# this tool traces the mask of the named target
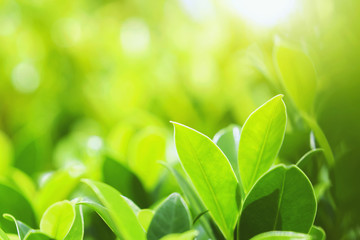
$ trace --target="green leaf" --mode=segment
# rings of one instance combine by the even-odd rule
[[[78,184],[82,173],[83,172],[76,168],[69,168],[71,169],[57,171],[51,175],[49,179],[45,182],[44,186],[39,190],[35,203],[36,203],[36,208],[39,219],[43,215],[44,211],[51,205],[59,201],[65,200],[68,196],[75,188]]]
[[[11,240],[9,238],[4,231],[0,228],[0,238],[3,240]]]
[[[70,230],[64,239],[65,240],[82,240],[84,236],[84,224],[82,211],[82,207],[78,205],[76,205],[74,206],[75,210],[75,214],[76,212],[75,218]]]
[[[90,202],[87,205],[92,207],[104,220],[117,236],[118,238],[128,240],[126,239],[131,239],[146,240],[145,233],[137,219],[136,215],[128,203],[120,193],[116,190],[110,186],[103,183],[85,179],[82,181],[89,186],[96,195],[99,202],[94,204]]]
[[[237,217],[239,212],[239,206],[241,203],[238,183],[235,175],[228,160],[224,154],[211,139],[195,130],[178,123],[173,123],[175,130],[175,142],[177,151],[182,164],[192,181],[203,202],[217,224],[227,239],[232,239]]]
[[[150,202],[149,197],[142,184],[138,177],[129,169],[121,163],[108,157],[104,160],[103,169],[103,182],[115,188],[125,196],[131,199],[135,202],[142,207],[149,206]],[[119,176],[121,176],[121,180],[119,180]]]
[[[148,228],[154,216],[154,211],[149,209],[143,209],[138,212],[137,217],[140,223],[145,231],[148,231]]]
[[[276,48],[275,53],[275,59],[278,71],[281,78],[288,93],[299,110],[311,115],[313,110],[314,101],[316,94],[316,74],[314,66],[309,57],[301,51],[297,49],[282,45]]]
[[[285,231],[272,231],[268,232],[262,233],[250,239],[253,240],[310,240],[311,238],[308,234],[304,234],[300,233]]]
[[[35,215],[33,211],[32,207],[28,200],[21,194],[16,190],[6,185],[0,183],[0,215],[6,213],[10,214],[19,221],[27,223],[29,226],[33,227],[37,225],[36,222]],[[10,233],[15,233],[16,229],[12,223],[0,217],[0,226],[5,232]]]
[[[304,173],[299,168],[294,165],[287,167],[283,165],[279,165],[268,172],[257,181],[245,200],[239,223],[238,232],[239,239],[248,239],[260,233],[274,230],[291,231],[301,233],[308,233],[314,221],[316,210],[316,201],[313,188],[310,182]]]
[[[261,106],[250,115],[243,126],[239,145],[238,158],[241,179],[245,193],[248,193],[258,178],[268,170],[273,164],[282,144],[285,132],[286,122],[286,110],[284,102],[282,100],[283,95],[277,95]]]
[[[193,215],[193,216],[197,216],[203,213],[208,211],[203,204],[190,181],[187,181],[183,175],[179,173],[176,169],[165,164],[164,164],[174,176],[182,191],[188,203],[190,204]],[[208,238],[212,239],[215,239],[210,223],[211,220],[207,214],[206,216],[202,216],[199,220],[200,224],[203,228],[207,236],[207,240]]]
[[[18,235],[18,238],[19,236],[20,240],[23,240],[28,232],[32,229],[31,228],[22,222],[17,220],[15,217],[10,214],[3,214],[3,217],[6,219],[15,223]]]
[[[8,138],[1,130],[0,132],[0,174],[4,174],[7,173],[12,163],[13,157],[13,151],[10,140]]]
[[[59,239],[64,239],[70,230],[74,222],[76,214],[74,207],[69,201],[62,201],[56,203],[52,205],[46,210],[41,219],[40,224],[40,230],[45,233],[54,238]]]
[[[309,235],[310,235],[312,240],[324,240],[326,239],[326,235],[324,230],[320,227],[316,226],[313,225],[310,230]]]
[[[190,214],[187,205],[178,193],[173,193],[167,198],[163,201],[161,205],[157,209],[148,229],[147,236],[147,240],[157,240],[169,234],[178,233],[182,233],[190,230],[191,222]]]
[[[241,128],[239,126],[235,125],[231,125],[227,127],[223,129],[222,129],[215,135],[213,140],[217,145],[224,153],[228,159],[237,178],[239,182],[240,180],[240,176],[238,162],[238,152],[240,137]]]
[[[318,182],[318,178],[319,172],[321,167],[324,162],[322,158],[320,157],[324,154],[322,149],[314,149],[309,151],[295,164],[305,173],[312,183],[314,185]]]
[[[195,239],[195,238],[198,234],[199,233],[195,230],[190,230],[188,231],[183,233],[177,234],[170,234],[160,239],[163,240],[191,240]]]
[[[54,238],[52,238],[38,230],[30,230],[25,237],[24,240],[51,240]]]

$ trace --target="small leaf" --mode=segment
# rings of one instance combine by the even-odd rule
[[[268,172],[259,179],[249,193],[244,203],[239,223],[238,232],[239,239],[248,239],[260,233],[274,230],[291,231],[301,233],[308,233],[314,221],[316,210],[316,201],[313,188],[310,182],[304,173],[299,168],[294,165],[287,167],[283,165],[279,165]]]
[[[301,51],[297,49],[281,45],[276,48],[275,55],[275,59],[278,71],[281,78],[288,93],[299,110],[309,114],[312,114],[315,96],[316,96],[316,74],[314,66],[309,57]]]
[[[127,240],[128,239],[146,240],[145,233],[137,219],[136,215],[128,203],[120,193],[116,190],[110,186],[103,183],[90,180],[84,178],[83,182],[90,187],[97,197],[99,202],[98,203],[90,202],[86,204],[92,207],[104,220],[117,236],[118,238]]]
[[[82,207],[78,205],[76,205],[75,207],[74,205],[76,216],[75,214],[75,218],[70,230],[64,239],[65,240],[82,240],[84,236],[84,224],[82,211]]]
[[[52,205],[46,210],[41,219],[40,224],[40,230],[45,233],[54,238],[59,239],[64,239],[70,230],[74,222],[76,214],[74,207],[69,201],[62,201],[56,203]]]
[[[241,204],[239,186],[236,177],[228,160],[222,151],[206,136],[186,126],[173,122],[175,130],[175,142],[177,151],[182,164],[185,170],[191,179],[198,193],[206,207],[226,238],[232,239],[240,204]]]
[[[326,239],[326,235],[324,230],[320,227],[316,226],[313,225],[310,230],[309,235],[310,235],[312,240],[324,240]]]
[[[253,240],[310,240],[311,238],[308,234],[304,234],[300,233],[285,231],[272,231],[268,232],[262,233],[250,239]]]
[[[22,222],[17,220],[15,217],[10,214],[5,214],[2,216],[6,219],[15,223],[18,235],[18,238],[19,236],[20,240],[23,240],[28,232],[32,229],[31,228]]]
[[[318,177],[320,170],[321,167],[324,162],[322,158],[321,157],[325,156],[322,154],[324,154],[322,149],[314,149],[309,151],[298,161],[296,165],[305,173],[312,183],[314,185],[318,183]]]
[[[160,239],[163,240],[191,240],[195,239],[195,238],[198,234],[199,233],[195,230],[190,230],[188,231],[183,233],[177,234],[170,234]]]
[[[239,146],[238,157],[241,179],[245,193],[248,193],[258,178],[268,170],[273,164],[282,144],[285,132],[286,122],[286,110],[284,102],[282,100],[283,95],[277,95],[253,112],[246,121],[242,129]]]
[[[138,212],[137,217],[140,223],[145,231],[148,231],[148,228],[154,216],[154,211],[149,209],[143,209]]]
[[[148,229],[147,236],[147,240],[157,240],[169,234],[178,233],[182,233],[190,230],[191,222],[190,214],[187,205],[178,193],[174,193],[167,197],[163,202],[157,209]]]
[[[231,125],[227,127],[223,129],[222,129],[215,135],[213,140],[217,145],[224,153],[228,159],[236,176],[239,182],[240,176],[238,162],[238,152],[240,137],[241,128],[235,125]]]

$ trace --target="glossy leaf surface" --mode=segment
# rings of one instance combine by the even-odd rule
[[[316,201],[313,188],[310,182],[306,176],[298,167],[294,166],[287,167],[283,165],[279,165],[262,176],[249,193],[244,202],[243,208],[240,219],[238,231],[238,235],[239,239],[248,239],[260,233],[274,230],[285,231],[290,231],[302,233],[308,233],[313,223],[316,212]]]
[[[282,100],[283,95],[278,95],[271,99],[252,113],[246,121],[242,129],[238,154],[238,159],[241,179],[245,193],[249,192],[251,188],[258,178],[272,166],[282,144],[284,136],[286,123],[286,111],[284,102]]]
[[[232,233],[234,229],[239,210],[240,198],[238,183],[235,175],[228,160],[224,154],[211,139],[195,130],[183,125],[173,122],[175,130],[175,143],[178,154],[184,168],[191,179],[200,197],[224,235],[230,240],[232,237]]]

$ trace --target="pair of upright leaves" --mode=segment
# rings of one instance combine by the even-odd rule
[[[275,230],[292,231],[307,234],[313,223],[316,210],[316,202],[311,184],[303,172],[295,166],[287,167],[281,165],[269,171],[280,149],[284,137],[286,122],[286,112],[285,105],[282,100],[282,95],[278,95],[270,100],[251,114],[241,130],[240,142],[237,150],[236,137],[233,133],[234,138],[227,138],[231,142],[235,149],[231,150],[224,148],[225,155],[211,139],[193,129],[174,122],[175,132],[175,141],[178,154],[184,168],[188,174],[201,199],[227,240],[233,238],[236,223],[239,217],[238,234],[238,239],[247,239],[264,232]],[[216,141],[222,149],[226,144],[219,142],[220,138],[216,137]],[[237,151],[237,160],[238,170],[233,159]]]

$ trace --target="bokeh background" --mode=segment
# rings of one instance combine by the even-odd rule
[[[105,152],[134,171],[149,192],[158,191],[158,181],[164,177],[162,168],[156,160],[177,161],[173,149],[171,120],[190,126],[212,137],[220,129],[234,123],[242,125],[252,111],[276,94],[285,94],[289,118],[285,141],[279,157],[285,162],[294,163],[309,149],[310,129],[297,112],[287,95],[275,70],[273,54],[276,39],[281,38],[301,48],[313,61],[317,74],[315,113],[320,125],[329,141],[336,159],[335,167],[330,171],[332,203],[320,205],[319,210],[327,213],[317,219],[328,234],[329,239],[357,239],[360,235],[360,173],[360,25],[360,0],[293,0],[290,5],[279,0],[260,1],[245,12],[247,0],[160,0],[156,1],[134,0],[52,0],[0,0],[0,173],[4,174],[10,166],[16,167],[36,181],[40,181],[43,173],[76,165],[80,169],[86,168],[86,175],[99,180],[102,176],[97,169]],[[281,13],[291,6],[291,12],[282,17]],[[167,193],[176,188],[168,187]]]

